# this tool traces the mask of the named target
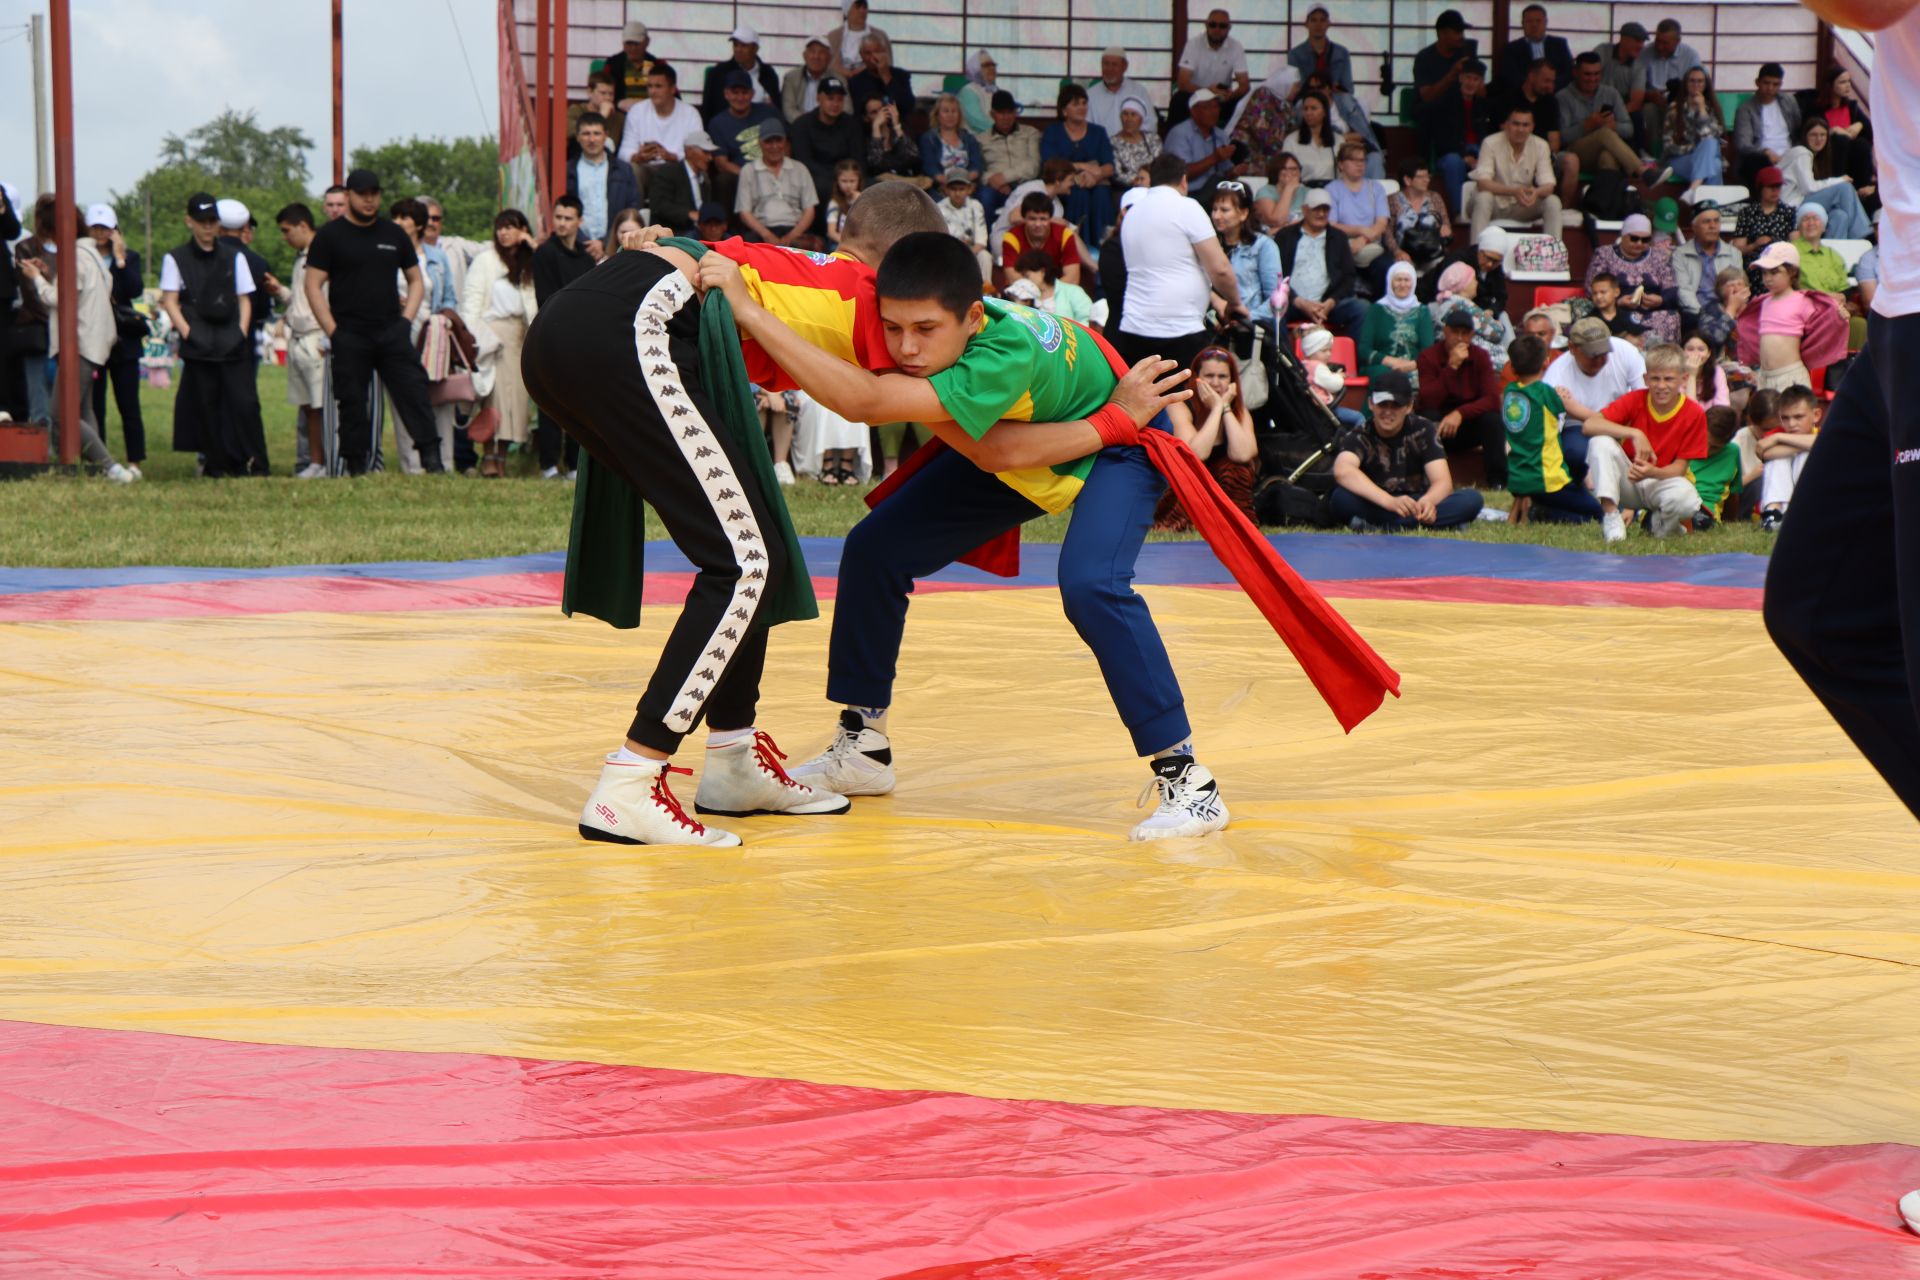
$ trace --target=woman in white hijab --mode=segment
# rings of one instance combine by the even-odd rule
[[[1146,184],[1146,170],[1161,151],[1161,141],[1157,133],[1147,126],[1155,117],[1151,107],[1138,97],[1130,96],[1119,104],[1121,131],[1110,139],[1114,160],[1113,186],[1123,189]]]
[[[993,124],[990,107],[992,97],[997,88],[997,64],[992,54],[985,50],[977,50],[967,58],[965,65],[966,83],[958,95],[962,108],[965,128],[978,137],[984,136],[991,131]]]
[[[831,69],[833,75],[846,81],[865,68],[860,49],[861,43],[870,35],[879,38],[891,50],[890,39],[884,31],[868,23],[868,0],[842,0],[843,22],[825,37],[832,58]]]

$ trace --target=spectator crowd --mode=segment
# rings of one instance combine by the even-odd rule
[[[403,469],[506,476],[514,449],[536,452],[541,475],[570,475],[573,445],[532,410],[519,376],[519,346],[544,300],[655,225],[710,240],[734,235],[808,252],[832,252],[851,201],[874,182],[923,188],[979,263],[983,289],[1099,329],[1128,360],[1159,353],[1191,366],[1197,396],[1172,419],[1248,514],[1272,515],[1260,491],[1320,477],[1318,518],[1363,526],[1446,528],[1486,514],[1480,490],[1454,484],[1458,465],[1511,496],[1510,520],[1597,521],[1615,542],[1635,512],[1657,536],[1748,513],[1777,528],[1817,429],[1823,390],[1859,339],[1878,259],[1834,247],[1872,239],[1877,202],[1869,123],[1841,66],[1796,95],[1770,62],[1729,118],[1710,71],[1675,20],[1623,23],[1615,36],[1577,54],[1537,3],[1490,66],[1458,10],[1439,13],[1402,108],[1417,145],[1399,147],[1356,98],[1355,61],[1323,4],[1306,12],[1304,37],[1256,81],[1228,10],[1211,10],[1162,82],[1118,45],[1103,51],[1097,80],[1066,82],[1038,113],[1001,85],[992,51],[973,50],[950,76],[902,66],[864,0],[849,0],[839,25],[806,42],[799,66],[769,66],[753,26],[735,27],[726,58],[682,67],[655,56],[646,24],[630,21],[571,111],[566,183],[539,238],[520,211],[503,210],[484,244],[444,235],[440,206],[423,194],[388,200],[370,172],[272,217],[296,257],[290,281],[277,281],[252,249],[253,212],[205,193],[187,202],[186,239],[159,262],[161,327],[183,361],[174,439],[211,476],[266,473],[254,372],[262,350],[284,346],[289,399],[301,417],[295,474],[315,478],[382,467],[386,419]],[[136,480],[146,447],[138,409],[141,267],[104,205],[83,216],[79,297],[85,455],[115,480]],[[25,418],[46,422],[55,315],[51,197],[23,211],[9,189],[0,234],[20,240],[0,277]],[[840,421],[800,394],[760,394],[780,478],[855,484],[896,465],[913,436]],[[1522,240],[1564,271],[1575,226],[1588,250],[1582,281],[1532,309],[1510,274]],[[1304,472],[1277,466],[1303,421],[1325,437]],[[124,418],[124,460],[105,445],[107,390]]]

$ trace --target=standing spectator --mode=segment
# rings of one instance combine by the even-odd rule
[[[1634,214],[1625,219],[1616,242],[1596,250],[1591,257],[1585,279],[1589,286],[1596,275],[1605,271],[1616,279],[1623,295],[1621,305],[1658,343],[1679,343],[1679,292],[1669,244],[1654,244],[1652,222],[1643,214]]]
[[[1743,309],[1737,323],[1739,360],[1754,370],[1756,385],[1762,389],[1783,390],[1791,386],[1811,386],[1811,368],[1824,368],[1845,355],[1848,327],[1844,311],[1827,295],[1802,288],[1798,253],[1791,243],[1779,242],[1770,245],[1757,260],[1764,290],[1756,305]]]
[[[1683,73],[1682,83],[1666,116],[1663,183],[1677,179],[1687,183],[1689,194],[1701,184],[1720,184],[1723,174],[1722,142],[1726,131],[1717,94],[1704,67],[1695,66]]]
[[[1801,130],[1801,116],[1797,100],[1780,94],[1785,71],[1778,63],[1769,62],[1759,67],[1753,96],[1740,105],[1735,114],[1734,146],[1742,184],[1751,186],[1762,169],[1780,166],[1793,139]]]
[[[343,185],[335,185],[327,188],[323,194],[322,209],[324,219],[329,222],[345,216],[348,208],[347,191]]]
[[[1475,320],[1470,308],[1458,305],[1445,314],[1440,339],[1419,356],[1417,402],[1424,413],[1436,416],[1436,433],[1446,450],[1481,449],[1486,480],[1495,488],[1505,488],[1507,480],[1505,434],[1500,415],[1500,383],[1488,353],[1474,342]]]
[[[1526,333],[1514,340],[1509,352],[1509,367],[1515,379],[1504,389],[1501,412],[1509,453],[1509,490],[1515,501],[1511,519],[1531,518],[1556,524],[1600,521],[1603,512],[1570,466],[1561,445],[1568,412],[1558,393],[1540,379],[1550,355],[1548,345],[1538,337]]]
[[[585,238],[596,245],[603,245],[608,235],[612,215],[624,208],[641,206],[643,201],[633,169],[629,165],[617,162],[608,151],[605,120],[593,112],[581,115],[575,134],[580,153],[568,168],[567,194],[575,196],[582,205],[581,232]],[[688,138],[679,139],[679,151],[684,154]]]
[[[682,158],[685,138],[702,129],[701,115],[678,97],[676,70],[666,63],[655,63],[647,79],[647,97],[627,112],[616,157],[620,162],[638,167],[672,163]],[[751,92],[745,95],[742,114],[753,114]],[[750,89],[750,81],[743,72],[737,77]],[[761,109],[755,118],[763,118],[767,109]]]
[[[424,203],[411,197],[392,202],[388,216],[408,237],[417,255],[424,284],[424,301],[411,323],[410,342],[419,349],[426,326],[443,311],[457,311],[459,298],[452,285],[450,264],[445,252],[423,240],[429,214]],[[457,430],[453,404],[432,406],[443,468],[453,468]],[[391,415],[395,423],[395,451],[405,474],[418,474],[424,469],[410,438],[400,425],[402,420],[396,404]],[[403,279],[396,273],[397,291],[404,293]],[[569,213],[577,229],[577,209]]]
[[[1207,14],[1203,33],[1189,38],[1176,63],[1176,91],[1169,120],[1176,125],[1191,111],[1191,98],[1203,91],[1210,91],[1223,105],[1232,105],[1248,93],[1250,86],[1249,65],[1244,47],[1230,35],[1232,24],[1230,15],[1225,9],[1214,9]]]
[[[1457,10],[1447,9],[1434,20],[1435,40],[1416,53],[1413,68],[1414,86],[1426,116],[1441,99],[1454,91],[1469,61],[1475,61],[1476,44],[1465,36],[1469,25]]]
[[[1150,188],[1127,196],[1129,211],[1120,226],[1120,244],[1127,269],[1121,324],[1110,329],[1112,344],[1129,365],[1152,354],[1187,364],[1208,344],[1205,316],[1210,300],[1209,286],[1228,302],[1226,318],[1241,319],[1250,314],[1239,291],[1236,276],[1207,213],[1187,196],[1184,163],[1169,153],[1155,160],[1149,170]]]
[[[1562,205],[1556,193],[1557,179],[1553,159],[1547,143],[1535,135],[1533,115],[1527,104],[1510,104],[1501,127],[1501,137],[1488,141],[1471,176],[1476,188],[1470,215],[1469,237],[1476,240],[1494,219],[1541,223],[1543,233],[1559,240],[1562,232]]]
[[[1617,41],[1599,43],[1592,52],[1601,59],[1602,83],[1614,89],[1625,103],[1628,115],[1634,121],[1634,140],[1643,142],[1657,135],[1658,119],[1656,115],[1653,130],[1649,130],[1644,112],[1648,99],[1647,69],[1641,57],[1647,42],[1647,33],[1643,25],[1633,20],[1620,25]]]
[[[967,58],[965,66],[966,82],[959,94],[963,110],[963,116],[967,129],[981,139],[993,128],[992,100],[997,92],[997,60],[986,50],[977,50]]]
[[[741,174],[747,165],[760,158],[762,131],[768,123],[779,120],[778,114],[771,106],[753,103],[748,75],[736,69],[727,79],[724,91],[727,99],[727,108],[711,120],[707,132],[718,144],[713,160],[718,173],[720,199],[729,200],[737,189]]]
[[[1716,280],[1724,269],[1738,270],[1743,266],[1740,251],[1721,236],[1722,216],[1718,207],[1709,203],[1695,207],[1691,227],[1694,238],[1681,244],[1673,253],[1675,283],[1683,333],[1697,327],[1702,309],[1715,301]]]
[[[1253,492],[1258,476],[1258,451],[1253,420],[1243,401],[1241,365],[1229,349],[1212,345],[1196,355],[1190,366],[1193,399],[1168,406],[1167,415],[1174,433],[1200,459],[1228,499],[1251,520],[1255,519]],[[1191,532],[1194,523],[1171,491],[1163,496],[1155,511],[1154,530]]]
[[[870,34],[863,40],[860,48],[865,67],[851,78],[849,85],[856,109],[864,111],[866,101],[875,98],[884,99],[895,108],[901,121],[910,117],[917,104],[908,72],[893,65],[891,43],[877,34]]]
[[[819,241],[815,230],[818,200],[812,179],[803,166],[789,159],[785,126],[775,117],[761,125],[761,159],[750,162],[742,174],[735,209],[749,241],[774,243],[785,247],[818,245]]]
[[[1356,336],[1365,318],[1366,305],[1354,295],[1356,272],[1347,237],[1330,229],[1331,197],[1324,189],[1315,189],[1305,195],[1302,222],[1282,229],[1275,237],[1281,260],[1281,272],[1288,278],[1289,306],[1283,324],[1303,320],[1338,331],[1350,337]],[[1130,253],[1130,261],[1139,261]]]
[[[92,380],[107,365],[117,338],[113,315],[111,275],[76,208],[76,238],[71,244],[60,246],[61,252],[71,253],[75,264],[75,294],[65,295],[58,293],[54,260],[30,256],[19,265],[26,286],[32,288],[49,315],[50,352],[58,361],[76,366],[80,391],[77,426],[81,453],[85,461],[103,469],[108,480],[126,485],[140,478],[139,470],[119,464],[104,443],[91,392]],[[36,233],[51,243],[55,205],[45,197],[36,207]],[[68,308],[77,318],[75,347],[61,350],[61,309]],[[60,436],[60,407],[57,396],[51,407],[55,441]]]
[[[1417,276],[1415,267],[1409,262],[1395,262],[1387,269],[1384,295],[1369,307],[1356,347],[1360,375],[1373,380],[1390,371],[1417,378],[1419,356],[1436,341],[1431,313],[1419,299],[1416,292]]]
[[[1088,122],[1105,130],[1110,139],[1122,132],[1121,108],[1128,99],[1137,99],[1144,103],[1151,103],[1151,95],[1145,86],[1127,77],[1130,59],[1126,48],[1111,44],[1102,52],[1100,79],[1088,87]],[[1157,115],[1149,115],[1148,121],[1157,135]]]
[[[1001,241],[1001,265],[1010,272],[1014,270],[1019,259],[1030,251],[1042,252],[1054,263],[1062,278],[1077,285],[1082,279],[1084,258],[1077,235],[1071,225],[1054,219],[1052,213],[1053,201],[1043,192],[1033,192],[1023,198],[1019,223],[1006,231]]]
[[[1114,173],[1114,158],[1108,134],[1101,127],[1088,121],[1088,93],[1076,84],[1061,87],[1056,103],[1060,119],[1042,134],[1041,149],[1043,159],[1062,156],[1074,165],[1073,185],[1064,200],[1067,218],[1078,226],[1087,243],[1097,247],[1102,243],[1111,220],[1113,206],[1108,184]]]
[[[1367,155],[1365,147],[1357,142],[1347,142],[1340,145],[1336,179],[1326,189],[1332,200],[1330,221],[1334,229],[1347,236],[1356,268],[1367,271],[1385,252],[1384,238],[1389,221],[1385,194],[1378,183],[1364,174]]]
[[[1864,239],[1872,234],[1872,224],[1853,185],[1853,178],[1843,172],[1834,172],[1835,152],[1830,144],[1831,132],[1824,118],[1817,117],[1806,122],[1799,134],[1799,142],[1787,151],[1780,166],[1784,181],[1781,200],[1800,209],[1809,204],[1822,206],[1827,211],[1830,231],[1838,239]]]
[[[316,233],[311,210],[304,204],[293,202],[278,212],[275,219],[282,237],[295,256],[289,284],[282,284],[269,275],[265,282],[285,308],[287,399],[296,414],[296,437],[306,442],[307,463],[296,466],[295,479],[316,479],[329,474],[325,459],[324,420],[326,401],[326,367],[325,338],[306,295],[305,284],[309,248]]]
[[[1548,34],[1548,14],[1544,6],[1532,2],[1521,11],[1522,34],[1507,45],[1503,51],[1498,67],[1500,84],[1508,91],[1516,90],[1532,73],[1534,63],[1544,61],[1553,73],[1553,83],[1541,91],[1551,95],[1571,82],[1573,71],[1573,57],[1566,38]]]
[[[841,25],[828,33],[827,40],[833,56],[832,72],[837,77],[845,81],[865,66],[863,48],[867,40],[876,39],[891,52],[891,42],[886,32],[869,24],[869,6],[866,0],[842,0],[843,21]]]
[[[1657,24],[1651,44],[1642,51],[1638,60],[1646,92],[1643,120],[1644,137],[1658,137],[1667,112],[1682,98],[1679,89],[1688,71],[1705,66],[1697,51],[1683,42],[1681,24],[1669,16]]]
[[[217,205],[212,196],[198,192],[186,202],[190,239],[163,257],[160,277],[161,303],[180,338],[178,351],[184,367],[175,401],[174,450],[202,455],[204,476],[269,475],[256,383],[245,343],[256,285],[235,242],[219,236]],[[385,283],[388,296],[393,292],[390,275]]]
[[[551,234],[532,252],[531,269],[536,311],[546,306],[553,296],[591,271],[596,259],[581,240],[583,229],[581,202],[569,194],[554,202]],[[561,465],[564,454],[565,474],[571,476],[577,469],[578,443],[541,409],[533,436],[543,477],[554,480],[562,477]]]
[[[1120,130],[1111,139],[1114,162],[1113,186],[1117,189],[1145,186],[1147,182],[1147,168],[1161,152],[1161,140],[1157,134],[1146,127],[1148,121],[1154,118],[1153,110],[1145,98],[1130,97],[1119,105]]]
[[[263,257],[250,247],[252,215],[244,203],[235,199],[222,198],[216,201],[222,236],[235,242],[239,254],[245,261],[257,289],[267,273],[267,265]],[[248,332],[250,361],[256,373],[261,359],[264,329],[270,319],[271,305],[263,296],[256,296]]]
[[[1452,240],[1453,230],[1445,200],[1431,186],[1431,171],[1424,161],[1412,158],[1402,165],[1399,177],[1400,190],[1388,198],[1388,227],[1383,240],[1389,253],[1382,259],[1409,264],[1418,275],[1424,276],[1441,265]]]
[[[623,26],[621,51],[606,60],[603,69],[615,91],[615,108],[623,113],[629,112],[648,98],[650,72],[655,65],[664,65],[649,56],[650,35],[644,22],[629,21]]]
[[[803,116],[814,111],[818,104],[818,92],[822,83],[833,76],[831,65],[832,60],[830,48],[822,37],[810,38],[803,50],[803,63],[786,74],[782,84],[781,113],[789,123],[795,123]]]
[[[794,120],[788,128],[793,157],[802,163],[813,177],[817,194],[823,203],[832,194],[835,173],[844,161],[855,161],[864,172],[866,151],[866,133],[848,111],[849,97],[845,83],[836,77],[826,77],[817,87],[815,108]]]
[[[1485,64],[1475,57],[1458,62],[1455,81],[1428,103],[1424,117],[1426,142],[1436,158],[1434,165],[1451,208],[1462,208],[1462,190],[1467,174],[1477,160],[1483,144],[1495,130],[1490,101],[1486,93]]]
[[[92,385],[94,416],[104,443],[106,436],[106,396],[109,382],[122,423],[127,467],[137,475],[146,456],[144,426],[139,397],[141,383],[140,362],[144,340],[144,323],[139,333],[120,332],[116,318],[116,340],[101,376]],[[117,316],[119,307],[131,307],[144,293],[144,277],[140,255],[128,248],[117,226],[117,216],[110,206],[98,203],[87,210],[86,227],[111,276],[111,299]]]
[[[966,171],[970,181],[982,176],[982,156],[977,140],[965,128],[959,99],[951,94],[941,94],[930,113],[929,128],[918,139],[923,173],[936,182],[941,182],[947,173],[956,169]]]
[[[409,326],[425,297],[425,282],[409,237],[390,221],[379,216],[381,185],[373,171],[358,168],[347,177],[348,214],[320,228],[309,248],[305,285],[308,302],[331,344],[335,397],[339,415],[338,450],[350,475],[361,475],[369,468],[376,444],[371,433],[369,382],[376,372],[392,399],[429,473],[443,470],[425,372],[409,339]],[[404,304],[396,295],[394,271],[403,272],[407,290]]]
[[[539,311],[533,276],[533,238],[525,215],[509,208],[495,216],[492,244],[472,262],[462,299],[461,316],[471,333],[489,329],[498,344],[491,358],[483,353],[473,379],[483,412],[491,409],[496,420],[479,466],[479,475],[488,478],[504,478],[507,446],[529,441],[530,402],[522,376],[522,352],[526,331]]]
[[[603,70],[590,74],[588,82],[588,98],[586,102],[573,104],[568,107],[569,162],[576,158],[579,150],[577,136],[578,122],[581,116],[591,113],[602,117],[606,148],[616,154],[622,141],[627,111],[617,106],[612,78]]]
[[[1355,86],[1350,53],[1346,47],[1331,41],[1328,37],[1330,18],[1327,5],[1315,2],[1308,10],[1304,20],[1308,38],[1288,51],[1287,62],[1298,74],[1301,85],[1317,72],[1335,91],[1352,95]]]
[[[1599,55],[1590,52],[1581,54],[1574,65],[1574,83],[1557,95],[1563,145],[1577,160],[1576,172],[1617,169],[1629,174],[1645,171],[1650,181],[1656,175],[1628,142],[1633,126],[1624,100],[1612,87],[1602,83],[1602,65]],[[1577,193],[1563,183],[1561,194],[1564,205],[1572,206]]]
[[[467,267],[483,246],[467,238],[448,234],[444,230],[444,207],[431,196],[422,196],[421,200],[427,209],[428,216],[426,229],[423,238],[424,242],[440,249],[447,259],[456,296],[462,291]]]
[[[717,199],[715,176],[712,167],[716,145],[703,129],[683,139],[684,155],[680,163],[657,166],[649,175],[646,203],[654,223],[670,227],[681,234],[696,230],[697,214],[703,206]]]
[[[1018,298],[1034,308],[1069,318],[1084,325],[1090,323],[1092,302],[1085,290],[1060,278],[1058,267],[1050,256],[1040,250],[1030,250],[1015,261],[1003,294],[1009,298]]]
[[[1687,476],[1691,462],[1704,459],[1709,449],[1704,408],[1684,395],[1685,360],[1678,347],[1665,343],[1646,352],[1646,389],[1630,392],[1587,419],[1583,429],[1588,438],[1588,459],[1595,495],[1601,505],[1603,538],[1609,544],[1625,539],[1625,525],[1618,508],[1622,503],[1652,513],[1649,528],[1654,537],[1665,537],[1686,525],[1700,506],[1699,494]]]
[[[903,180],[923,189],[931,187],[931,179],[921,172],[919,150],[906,131],[897,105],[883,96],[867,98],[863,108],[868,132],[867,140],[866,167],[874,179]]]
[[[1182,160],[1188,186],[1201,194],[1209,193],[1213,183],[1225,177],[1236,177],[1245,171],[1245,164],[1236,166],[1233,159],[1234,146],[1226,130],[1220,127],[1221,104],[1211,90],[1203,89],[1193,94],[1188,104],[1190,116],[1169,130],[1164,145],[1165,153]]]
[[[1414,393],[1406,374],[1388,371],[1370,385],[1373,420],[1345,430],[1336,443],[1333,473],[1336,486],[1331,496],[1331,512],[1336,520],[1350,522],[1356,530],[1371,526],[1399,529],[1460,527],[1476,519],[1485,502],[1477,490],[1454,490],[1445,450],[1436,423],[1412,413]]]
[[[747,78],[750,91],[749,104],[776,114],[781,93],[779,78],[774,69],[759,59],[760,36],[752,26],[742,22],[731,32],[732,56],[707,69],[704,80],[701,115],[709,124],[732,107],[732,100],[725,92],[737,75]]]
[[[1039,131],[1019,122],[1017,104],[1011,93],[1001,90],[994,93],[991,102],[992,129],[980,138],[983,176],[980,197],[984,211],[991,219],[1017,186],[1039,178],[1041,164]]]
[[[970,175],[963,169],[953,169],[944,174],[944,189],[946,198],[938,205],[949,232],[972,249],[981,268],[983,282],[991,280],[993,259],[988,249],[988,224],[979,201],[971,198],[973,184]]]

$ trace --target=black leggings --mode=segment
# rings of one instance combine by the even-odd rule
[[[768,638],[759,612],[788,569],[784,545],[744,450],[718,416],[702,379],[698,351],[700,302],[684,275],[656,254],[630,252],[617,255],[548,301],[528,333],[521,370],[533,401],[605,470],[624,479],[656,512],[671,538],[699,571],[638,706],[628,737],[669,754],[704,716],[716,729],[737,729],[753,725]]]

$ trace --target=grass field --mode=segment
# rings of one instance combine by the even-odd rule
[[[122,487],[96,477],[51,476],[0,484],[0,562],[10,566],[97,567],[156,565],[251,567],[287,564],[483,558],[564,549],[569,525],[571,486],[538,478],[530,456],[515,457],[516,472],[504,481],[389,473],[352,480],[295,481],[288,476],[295,454],[293,412],[285,401],[285,370],[265,365],[259,384],[274,478],[209,481],[195,477],[193,457],[170,451],[173,390],[142,389],[149,453],[141,483]],[[822,486],[804,478],[784,493],[801,535],[842,536],[865,511],[859,490]],[[1658,541],[1635,534],[1619,549],[1624,554],[1766,553],[1770,540],[1753,525]],[[1602,550],[1597,527],[1518,526],[1481,522],[1458,534],[1417,535]],[[1058,515],[1028,525],[1028,538],[1058,541],[1068,520]],[[125,444],[117,413],[108,405],[108,444],[118,458]]]

